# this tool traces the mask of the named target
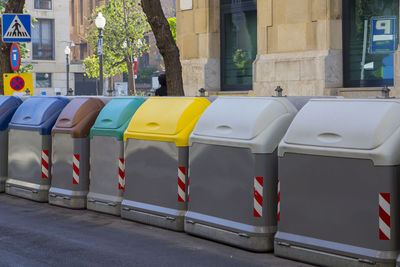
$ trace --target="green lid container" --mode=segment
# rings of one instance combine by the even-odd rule
[[[134,114],[139,107],[145,102],[145,98],[135,97],[123,97],[118,98],[114,98],[103,108],[90,132],[90,138],[96,135],[99,136],[111,136],[116,137],[117,140],[123,140],[124,131],[125,131]]]

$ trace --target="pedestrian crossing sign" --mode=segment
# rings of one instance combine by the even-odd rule
[[[3,42],[7,43],[18,42],[31,42],[31,15],[27,14],[2,14],[2,32]]]

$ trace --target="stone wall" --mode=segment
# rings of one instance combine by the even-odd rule
[[[179,48],[182,65],[185,95],[191,96],[198,95],[199,88],[204,88],[209,91],[218,91],[220,86],[220,54],[219,1],[214,0],[177,0],[177,43]],[[191,9],[181,10],[181,1],[184,9],[186,3],[190,1],[192,5]]]
[[[334,95],[338,92],[335,88],[342,87],[342,65],[341,22],[341,0],[258,0],[258,55],[253,65],[253,89],[255,95],[270,95],[274,93],[274,89],[279,85],[285,89],[284,93],[290,95]]]

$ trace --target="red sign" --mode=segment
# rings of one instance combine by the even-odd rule
[[[17,44],[13,43],[10,50],[10,61],[12,69],[15,72],[17,72],[20,66],[21,60],[21,56],[20,52],[19,47]]]
[[[137,77],[138,63],[137,58],[134,58],[134,71],[135,79],[137,79]]]
[[[14,77],[10,80],[10,85],[12,89],[18,91],[23,89],[25,85],[25,82],[23,78],[18,76]]]

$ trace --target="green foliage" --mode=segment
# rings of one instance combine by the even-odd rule
[[[171,32],[175,42],[176,42],[176,17],[171,17],[173,18],[169,18],[168,21],[170,28]]]
[[[233,57],[233,61],[235,65],[241,74],[241,75],[245,75],[246,70],[251,62],[250,56],[249,56],[248,52],[241,49],[237,49],[234,54]]]
[[[104,76],[108,78],[120,73],[124,73],[128,71],[127,64],[128,60],[134,57],[140,57],[144,53],[149,53],[149,46],[144,37],[146,33],[150,31],[150,27],[147,22],[146,17],[140,6],[133,1],[129,0],[109,0],[107,4],[96,9],[89,20],[91,24],[89,31],[89,35],[88,40],[91,45],[97,49],[98,32],[94,22],[95,18],[100,11],[106,19],[106,25],[103,31],[104,35],[103,46],[103,60]],[[86,70],[86,75],[91,78],[95,78],[99,77],[99,59],[96,52],[92,57],[89,57],[84,60],[84,66]]]

